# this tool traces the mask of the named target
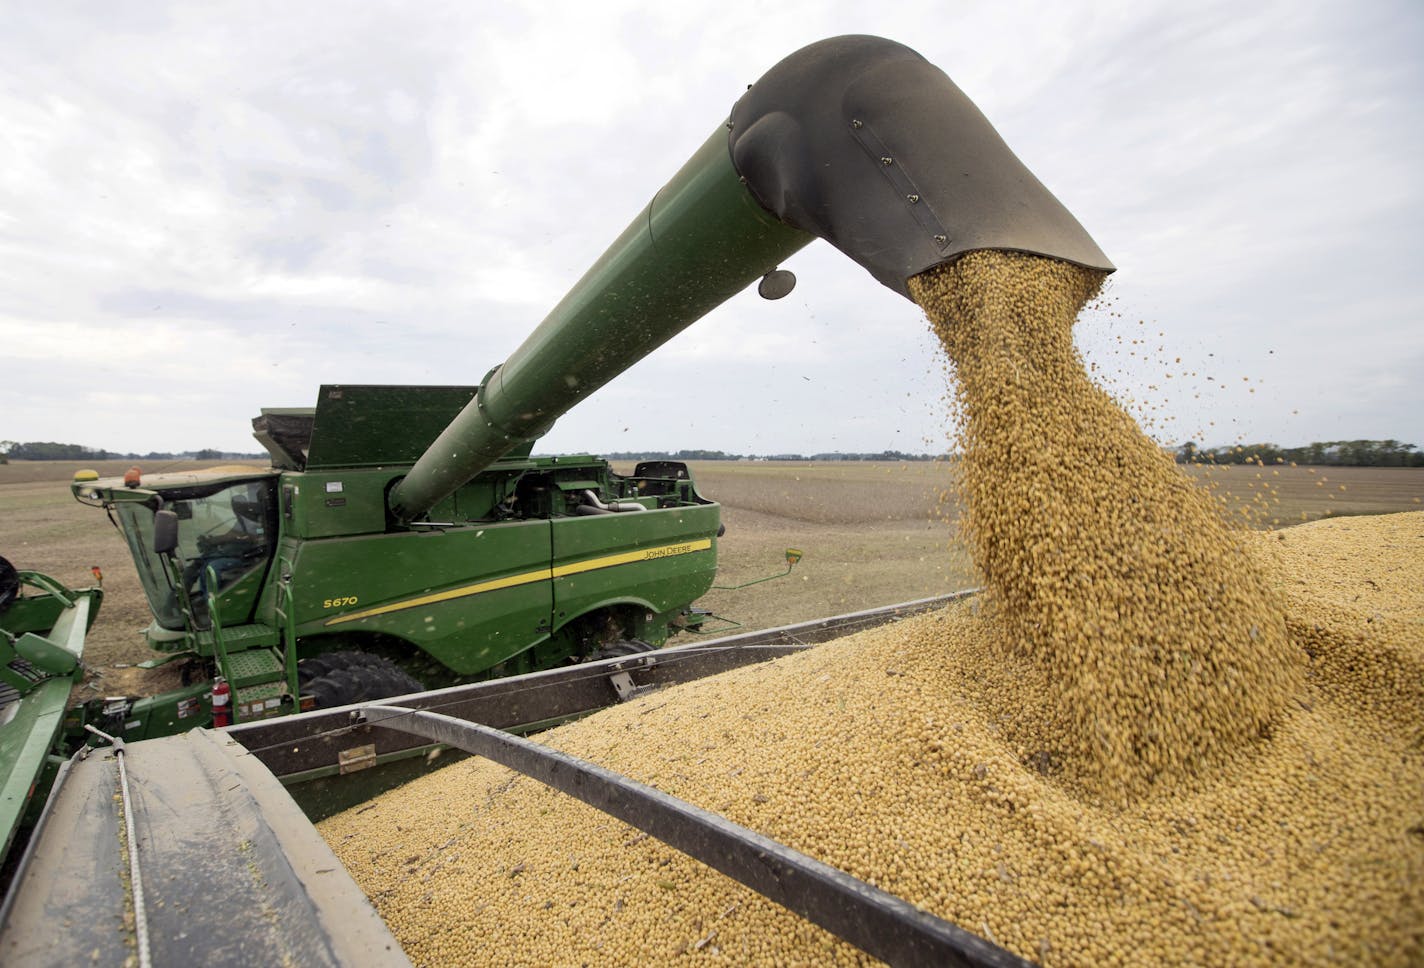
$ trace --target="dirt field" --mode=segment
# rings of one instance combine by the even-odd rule
[[[702,494],[721,503],[727,532],[720,544],[720,585],[735,585],[784,571],[787,547],[805,554],[790,575],[734,591],[714,590],[699,604],[750,630],[950,592],[976,584],[969,560],[956,536],[952,465],[941,463],[878,463],[706,462],[692,466]],[[131,667],[150,656],[141,635],[151,618],[124,541],[100,511],[73,501],[66,486],[75,470],[86,465],[107,476],[123,473],[129,461],[85,465],[61,462],[19,462],[0,466],[0,553],[19,568],[44,572],[76,587],[92,584],[91,565],[102,567],[106,599],[85,653],[92,674],[77,695],[155,692],[173,685],[171,671],[144,672]],[[1191,470],[1238,506],[1258,509],[1242,519],[1255,526],[1287,525],[1332,514],[1369,514],[1418,509],[1424,498],[1424,468],[1277,468],[1233,467]],[[152,472],[213,466],[191,462],[144,468]]]
[[[719,615],[742,623],[748,628],[765,628],[955,591],[975,585],[971,564],[955,533],[956,506],[947,497],[953,486],[953,470],[948,464],[707,462],[692,466],[701,493],[722,503],[726,534],[719,544],[719,585],[734,586],[785,570],[784,550],[794,547],[805,555],[788,576],[734,591],[713,590],[701,603]]]

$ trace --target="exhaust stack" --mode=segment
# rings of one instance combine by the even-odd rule
[[[1065,207],[1018,160],[976,107],[942,72],[905,46],[877,37],[844,36],[809,45],[776,65],[735,104],[729,121],[712,135],[505,363],[486,376],[477,396],[438,437],[389,495],[393,517],[406,522],[416,519],[517,445],[532,443],[569,409],[708,312],[768,273],[815,237],[825,238],[887,286],[909,299],[907,278],[975,249],[1010,249],[1052,257],[1111,272],[1113,266]]]

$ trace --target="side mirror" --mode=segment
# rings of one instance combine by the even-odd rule
[[[155,553],[159,555],[172,555],[178,547],[178,525],[179,521],[177,513],[168,509],[155,511],[153,543]]]

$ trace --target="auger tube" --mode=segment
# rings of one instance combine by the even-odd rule
[[[887,286],[908,298],[907,278],[974,249],[1021,250],[1112,272],[1113,267],[1079,223],[1015,156],[969,99],[938,69],[904,45],[871,36],[844,36],[809,45],[776,65],[737,102],[726,125],[719,127],[515,352],[486,377],[475,399],[442,432],[390,494],[391,515],[402,523],[417,519],[508,451],[541,436],[569,409],[717,306],[759,279],[817,236],[825,238]]]

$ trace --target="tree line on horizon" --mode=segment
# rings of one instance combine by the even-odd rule
[[[1287,463],[1332,466],[1377,466],[1424,467],[1424,454],[1414,445],[1391,439],[1315,442],[1299,447],[1282,447],[1273,443],[1242,444],[1205,448],[1190,440],[1174,449],[1177,463],[1243,464],[1248,463],[1279,464]],[[163,461],[186,460],[235,460],[268,459],[264,452],[240,453],[209,448],[186,452],[123,453],[65,443],[0,441],[0,464],[10,459],[31,461],[134,460]],[[918,454],[899,451],[743,454],[703,449],[685,449],[676,451],[618,451],[603,454],[609,460],[739,461],[744,460],[812,461],[866,461],[917,462],[950,459],[950,454]]]
[[[208,449],[186,452],[170,452],[128,453],[111,451],[74,444],[51,442],[28,442],[0,441],[0,463],[4,463],[11,459],[33,461],[76,461],[91,460],[95,461],[127,459],[156,461],[164,460],[268,459],[267,453],[240,453]]]
[[[1424,467],[1424,454],[1414,445],[1390,439],[1315,442],[1300,447],[1282,447],[1273,443],[1239,444],[1213,448],[1201,448],[1193,441],[1188,441],[1176,448],[1177,463],[1239,464],[1251,463],[1338,466]]]
[[[892,450],[871,453],[829,452],[806,455],[798,453],[750,454],[731,453],[719,450],[686,449],[672,452],[662,451],[628,451],[608,452],[601,454],[606,460],[639,461],[661,460],[684,461],[730,461],[753,460],[798,461],[897,461],[908,462],[931,461],[948,459],[951,455],[943,454],[915,454]]]

